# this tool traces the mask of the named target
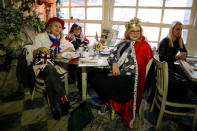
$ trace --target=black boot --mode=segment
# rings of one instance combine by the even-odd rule
[[[60,116],[61,118],[59,110],[56,108],[51,108],[51,111],[54,119],[56,120],[60,120]]]
[[[68,101],[61,104],[62,114],[63,115],[67,115],[69,111],[70,107],[71,108]]]

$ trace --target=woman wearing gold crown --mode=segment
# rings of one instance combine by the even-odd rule
[[[134,128],[133,123],[135,119],[135,115],[139,110],[141,102],[144,89],[145,78],[146,70],[146,66],[153,55],[152,49],[148,43],[143,35],[143,30],[141,26],[138,18],[135,18],[129,21],[131,22],[125,24],[126,29],[125,33],[124,40],[117,44],[111,52],[109,56],[108,61],[112,68],[111,73],[104,71],[96,74],[91,83],[92,83],[95,89],[101,98],[106,102],[110,102],[111,107],[116,111],[121,113],[123,117],[123,123],[126,128]],[[99,113],[103,113],[110,108],[109,103],[104,105],[101,109]],[[97,83],[94,81],[100,81]]]

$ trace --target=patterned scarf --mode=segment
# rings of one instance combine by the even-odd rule
[[[51,48],[55,47],[54,50],[54,54],[56,58],[56,54],[59,53],[60,53],[61,48],[59,47],[60,45],[60,39],[55,39],[51,36],[49,34],[49,39],[51,40],[52,44],[50,47]]]

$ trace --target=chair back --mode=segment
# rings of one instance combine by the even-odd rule
[[[168,87],[168,66],[167,62],[160,62],[158,59],[154,58],[155,63],[156,67],[156,76],[157,80],[156,84],[157,88],[155,94],[155,95],[150,111],[152,112],[155,105],[160,109],[158,119],[157,118],[156,130],[158,130],[160,126],[160,124],[163,118],[163,115],[164,113],[172,115],[181,116],[189,116],[193,118],[192,131],[195,131],[195,129],[197,121],[197,104],[191,104],[187,102],[181,103],[174,103],[176,102],[167,101]],[[166,108],[166,106],[168,106],[171,108]],[[183,109],[184,107],[184,110],[181,110],[181,108]],[[190,109],[186,111],[185,109]],[[193,110],[192,112],[190,111]]]
[[[162,103],[161,107],[162,106],[166,106],[165,105],[167,99],[168,89],[168,66],[167,62],[162,62],[154,58],[156,70],[156,81],[157,79],[156,85],[157,89],[156,90],[156,101],[158,108],[160,108],[160,104],[157,103]]]
[[[153,58],[151,58],[148,63],[146,67],[146,75],[147,77],[148,73],[153,61]]]

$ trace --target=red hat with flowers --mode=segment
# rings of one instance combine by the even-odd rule
[[[64,21],[61,19],[57,17],[53,17],[49,19],[46,24],[46,29],[50,24],[51,23],[57,21],[58,22],[62,25],[62,29],[65,29],[64,25]]]

